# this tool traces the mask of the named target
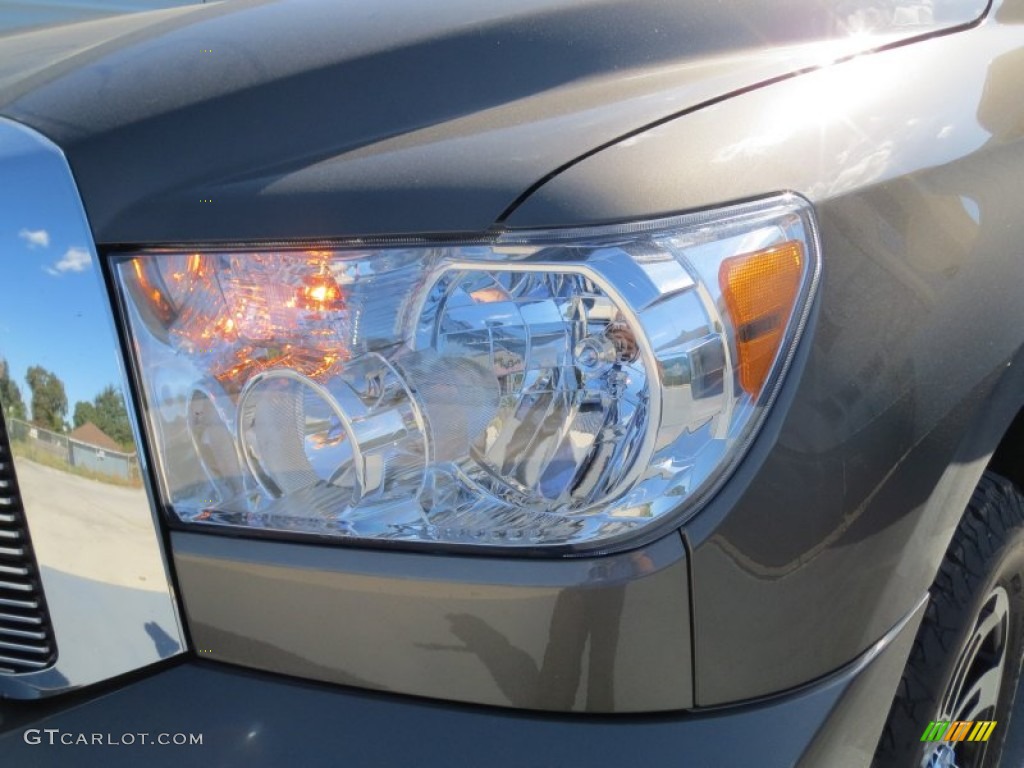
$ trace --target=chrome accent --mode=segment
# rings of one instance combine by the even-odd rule
[[[0,532],[7,539],[17,540],[20,546],[0,550],[0,599],[5,602],[0,617],[0,649],[4,650],[0,671],[9,674],[20,674],[51,666],[56,659],[57,651],[50,618],[45,602],[40,578],[31,545],[26,521],[10,459],[10,447],[4,419],[0,417],[0,505],[5,510],[0,516]],[[3,646],[4,641],[9,643],[21,640],[13,645]]]
[[[45,431],[11,418],[12,403],[2,403],[14,446],[13,464],[57,644],[57,661],[25,674],[0,674],[0,697],[33,698],[50,695],[120,675],[184,652],[186,643],[164,557],[151,489],[143,486],[146,476],[135,422],[129,454],[95,448],[88,457],[88,470],[70,465],[81,458],[83,443],[64,440],[62,452],[59,432],[47,443]],[[0,258],[4,259],[0,284],[0,356],[6,360],[28,409],[31,398],[24,379],[27,367],[38,364],[58,375],[66,385],[69,421],[77,400],[90,400],[110,383],[127,395],[112,313],[87,219],[67,162],[58,147],[37,132],[0,117],[0,162],[4,182],[0,187]],[[130,454],[137,456],[139,482],[134,485],[98,481],[109,468],[131,466]],[[0,617],[17,621],[16,603],[37,603],[29,593],[24,601],[0,599]],[[24,643],[9,631],[0,637],[0,668],[5,650]],[[0,537],[0,551],[14,554],[24,549],[24,541]],[[129,420],[135,412],[126,396]],[[0,582],[12,579],[10,573],[1,573]],[[25,622],[25,631],[34,631],[31,622]]]

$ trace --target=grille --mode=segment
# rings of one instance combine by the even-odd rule
[[[51,666],[56,658],[56,644],[40,581],[38,568],[32,550],[23,508],[14,471],[10,444],[3,418],[0,413],[0,673],[22,673],[40,670]]]

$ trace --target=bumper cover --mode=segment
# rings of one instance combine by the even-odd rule
[[[176,766],[188,764],[253,767],[286,765],[405,766],[487,765],[491,768],[651,765],[716,766],[868,766],[924,608],[923,600],[916,610],[853,664],[813,685],[763,702],[705,712],[651,716],[563,716],[460,705],[307,683],[202,661],[184,662],[34,721],[13,726],[14,708],[32,705],[0,703],[0,720],[8,729],[0,738],[0,754],[12,765],[55,766]],[[152,743],[159,734],[202,734],[202,745],[144,744],[137,734],[146,734]],[[61,744],[61,740],[79,740],[79,734],[102,734],[103,744]]]

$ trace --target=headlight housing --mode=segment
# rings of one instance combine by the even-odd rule
[[[598,228],[506,233],[480,242],[267,247],[145,251],[117,257],[114,266],[163,495],[174,517],[185,523],[323,535],[357,540],[501,547],[606,547],[669,518],[677,520],[735,463],[753,433],[793,347],[819,267],[812,211],[804,200],[790,195],[707,213]]]

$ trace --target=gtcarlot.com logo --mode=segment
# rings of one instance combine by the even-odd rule
[[[136,746],[140,745],[171,746],[201,746],[203,742],[203,733],[171,733],[127,732],[118,734],[110,732],[102,733],[90,733],[66,731],[51,729],[27,729],[23,735],[24,743],[31,745],[99,746]]]
[[[997,724],[997,721],[931,721],[920,739],[924,742],[945,741],[970,741],[981,742],[988,741]]]

